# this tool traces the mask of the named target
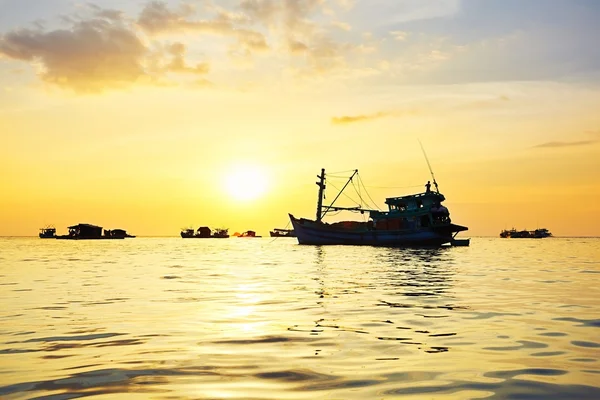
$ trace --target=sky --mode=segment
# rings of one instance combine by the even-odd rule
[[[314,183],[322,167],[331,173],[326,197],[330,202],[344,183],[341,171],[358,169],[365,188],[377,207],[384,208],[385,198],[420,192],[431,175],[418,142],[422,143],[454,223],[469,226],[468,236],[497,236],[502,229],[546,227],[557,236],[600,236],[600,45],[600,2],[589,0],[179,0],[156,1],[0,0],[0,236],[32,236],[49,223],[65,234],[67,226],[82,222],[123,229],[141,236],[176,236],[184,227],[228,227],[231,233],[254,229],[260,235],[289,224],[288,214],[314,219],[318,188]],[[356,206],[358,196],[351,191],[337,205]],[[334,219],[365,217],[339,214]]]

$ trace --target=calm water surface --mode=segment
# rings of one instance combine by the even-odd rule
[[[507,398],[522,399],[600,399],[600,239],[515,239],[473,238],[469,248],[415,249],[298,246],[294,239],[218,239],[140,238],[118,241],[63,241],[28,238],[0,238],[0,399],[68,399],[88,397],[108,399],[382,399],[400,398],[431,399]]]

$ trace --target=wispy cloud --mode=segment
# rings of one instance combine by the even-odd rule
[[[532,147],[536,148],[559,148],[566,147],[583,146],[592,145],[600,142],[596,140],[585,140],[583,141],[571,141],[569,142],[559,141],[547,142]]]
[[[418,112],[415,110],[406,110],[402,111],[399,110],[395,111],[385,111],[369,114],[353,115],[349,115],[337,117],[332,117],[331,123],[337,125],[342,125],[363,122],[371,121],[387,117],[392,117],[405,116],[416,115]]]
[[[377,112],[379,113],[364,115],[345,116],[337,117],[333,117],[331,121],[334,124],[342,125],[343,124],[349,124],[359,122],[374,120],[386,117],[391,114],[387,112]]]

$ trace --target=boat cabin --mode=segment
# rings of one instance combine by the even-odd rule
[[[72,237],[81,238],[100,238],[102,235],[102,227],[89,224],[82,223],[80,224],[68,227],[69,232],[68,236]]]
[[[446,223],[450,223],[450,219],[448,209],[441,204],[446,199],[440,192],[426,192],[417,194],[397,197],[386,198],[385,202],[388,206],[389,211],[370,211],[370,216],[376,229],[381,230],[413,229],[421,227],[426,227]]]
[[[206,226],[202,226],[197,229],[197,233],[196,235],[197,237],[206,238],[211,237],[211,232],[212,232],[210,228]]]
[[[40,230],[39,237],[42,238],[55,238],[56,234],[56,229],[53,227],[47,227],[45,228],[41,228]]]
[[[135,237],[129,234],[128,234],[126,230],[122,229],[114,229],[110,230],[104,230],[104,236],[107,237],[114,238],[118,238]]]
[[[255,231],[249,230],[244,232],[238,237],[248,237],[252,238],[256,237],[260,237],[261,236],[257,236]]]

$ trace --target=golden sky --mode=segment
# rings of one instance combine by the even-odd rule
[[[287,212],[313,219],[317,195],[316,176],[322,167],[331,172],[358,168],[371,197],[383,208],[385,198],[422,190],[430,175],[418,141],[423,143],[454,222],[470,227],[467,235],[497,235],[502,229],[547,227],[557,236],[600,236],[600,47],[599,2],[579,0],[437,0],[302,0],[150,1],[145,2],[48,0],[0,0],[0,171],[0,235],[36,235],[39,228],[51,223],[63,234],[69,224],[88,222],[141,235],[178,235],[181,227],[193,226],[230,227],[230,233],[252,229],[263,235],[288,223]],[[329,185],[328,200],[336,193]]]

